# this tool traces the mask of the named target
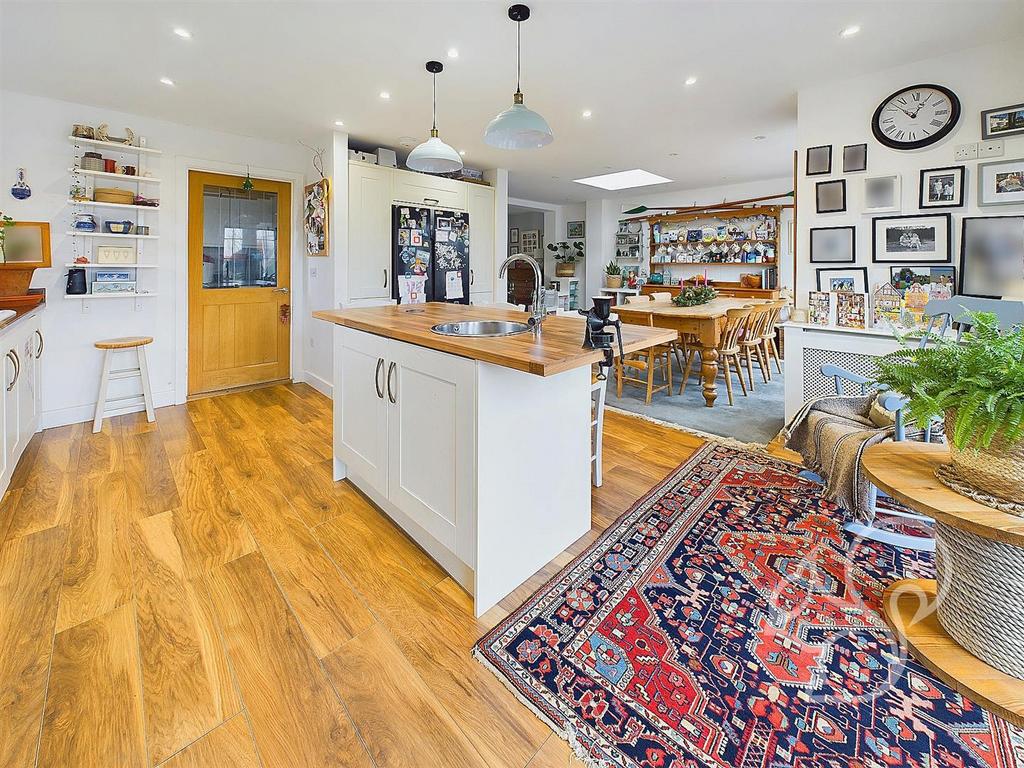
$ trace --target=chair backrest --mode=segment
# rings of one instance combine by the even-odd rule
[[[987,312],[995,315],[1000,329],[1004,331],[1020,325],[1024,325],[1024,302],[963,296],[955,296],[949,299],[933,299],[928,301],[923,314],[929,318],[927,332],[944,333],[952,323],[958,323],[957,340],[961,338],[964,332],[970,328],[967,312]],[[925,339],[922,339],[920,345],[924,345]],[[939,325],[938,331],[934,328]]]
[[[770,304],[748,305],[750,312],[743,335],[743,341],[750,343],[759,343],[761,339],[767,331],[768,324],[771,320],[774,309],[772,305]]]
[[[775,329],[779,321],[780,314],[783,308],[789,304],[785,301],[780,299],[769,302],[768,316],[761,336],[766,337],[774,335]]]
[[[624,304],[645,304],[650,302],[651,298],[645,295],[635,295],[631,296],[627,295],[624,300]]]
[[[650,295],[651,300],[656,301],[670,301],[672,298],[672,293],[667,291],[663,291],[661,292],[652,292]]]
[[[740,308],[729,309],[726,313],[726,324],[721,337],[720,349],[725,350],[732,350],[738,347],[740,336],[748,327],[754,308],[748,306]]]

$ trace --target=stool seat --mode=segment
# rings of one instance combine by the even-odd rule
[[[147,336],[129,336],[103,340],[95,342],[94,345],[97,349],[128,349],[147,345],[153,342],[153,337]]]

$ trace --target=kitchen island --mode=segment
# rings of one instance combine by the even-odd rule
[[[591,366],[603,358],[600,350],[583,349],[584,319],[556,316],[546,318],[539,338],[531,332],[492,338],[444,336],[430,330],[437,324],[474,320],[526,321],[525,313],[505,309],[438,303],[313,312],[314,317],[334,323],[334,478],[350,480],[414,539],[474,597],[476,615],[481,615],[591,528]],[[623,325],[623,344],[627,353],[676,339],[675,330]]]

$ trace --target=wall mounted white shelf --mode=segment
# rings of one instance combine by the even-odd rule
[[[152,240],[159,239],[159,235],[116,234],[101,232],[93,232],[69,230],[64,233],[68,236],[100,238],[119,239],[146,240]]]
[[[126,204],[108,203],[85,200],[68,199],[68,203],[74,205],[78,205],[90,207],[112,208],[121,209],[129,209],[147,211],[159,211],[160,206],[150,206],[131,204]]]
[[[131,298],[135,299],[147,297],[154,297],[160,294],[156,293],[122,293],[118,294],[89,294],[71,295],[65,294],[64,298],[68,300],[118,299],[119,298]]]
[[[152,269],[157,269],[160,265],[150,264],[118,264],[96,263],[90,262],[88,263],[70,263],[64,264],[65,268],[107,269],[115,271],[122,269],[135,269],[139,268]],[[142,295],[149,295],[147,294],[139,294]]]
[[[163,153],[159,150],[150,148],[124,144],[118,142],[102,141],[72,136],[68,136],[68,140],[74,144],[100,147],[119,152],[133,154],[149,154],[158,155]]]
[[[113,179],[123,181],[145,183],[160,184],[161,180],[157,178],[147,177],[136,175],[131,175],[91,170],[75,167],[67,169],[69,173],[77,174],[102,178]]]

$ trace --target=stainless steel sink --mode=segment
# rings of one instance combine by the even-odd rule
[[[468,337],[499,337],[520,334],[530,331],[530,325],[520,322],[489,320],[468,320],[464,321],[444,323],[433,326],[431,330],[435,333],[442,335]]]

